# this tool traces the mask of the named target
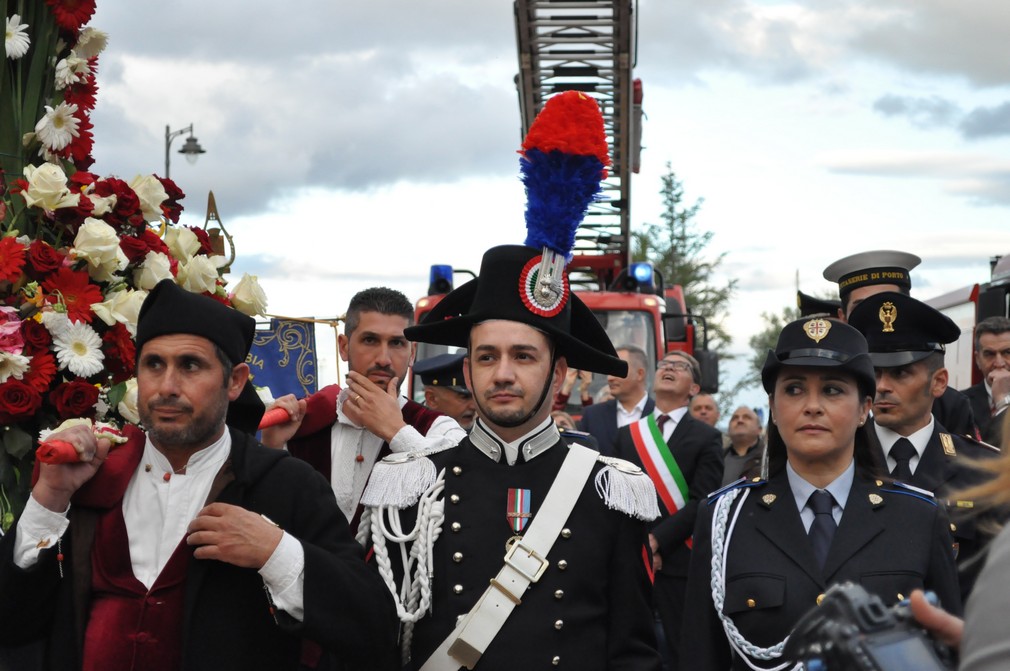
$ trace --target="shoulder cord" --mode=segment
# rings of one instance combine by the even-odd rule
[[[403,625],[401,647],[404,663],[408,661],[412,637],[413,625],[427,613],[431,604],[431,569],[434,544],[440,534],[444,517],[444,501],[440,499],[445,483],[443,468],[432,487],[422,494],[417,504],[417,516],[414,527],[407,533],[403,533],[399,509],[391,506],[382,506],[369,510],[368,518],[379,572],[396,603],[397,614]],[[403,570],[402,585],[397,589],[387,547],[387,540],[399,545]]]
[[[729,545],[739,515],[750,492],[750,488],[738,488],[728,492],[717,501],[712,523],[712,553],[711,586],[714,608],[721,621],[731,647],[752,670],[759,671],[781,671],[789,666],[788,662],[769,668],[758,666],[751,662],[751,658],[766,661],[780,658],[788,637],[774,646],[767,648],[759,648],[743,637],[730,617],[724,614],[725,580],[725,568]],[[743,496],[727,526],[730,509],[742,490]],[[804,667],[799,663],[792,667],[794,671]]]

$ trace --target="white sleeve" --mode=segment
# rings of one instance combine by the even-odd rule
[[[28,569],[36,564],[41,550],[55,546],[66,530],[69,524],[67,517],[69,506],[62,514],[47,509],[30,496],[23,513],[17,524],[13,561],[20,569]]]
[[[422,436],[413,426],[406,425],[399,430],[390,442],[390,447],[393,452],[408,452],[432,448],[442,448],[454,446],[460,442],[466,435],[466,431],[453,419],[447,416],[440,416],[434,420],[426,435]]]
[[[276,608],[284,611],[299,622],[304,621],[304,550],[300,542],[285,531],[281,540],[268,560],[259,571]]]

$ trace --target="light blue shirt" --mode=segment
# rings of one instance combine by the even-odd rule
[[[810,495],[818,488],[801,477],[787,461],[786,468],[788,480],[805,529],[808,533],[815,517],[815,512],[806,505]],[[855,465],[853,460],[842,474],[822,489],[832,495],[834,502],[832,513],[836,525],[840,523],[849,492],[854,481]]]

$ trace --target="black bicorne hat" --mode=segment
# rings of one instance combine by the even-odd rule
[[[876,387],[875,374],[868,352],[867,343],[859,331],[845,323],[835,319],[816,317],[796,320],[783,327],[774,350],[769,350],[761,373],[764,389],[769,393],[773,392],[778,374],[783,366],[804,367],[831,367],[849,373],[855,377],[860,392],[865,396],[874,396]]]
[[[590,309],[572,293],[565,276],[563,291],[550,305],[543,305],[535,297],[537,273],[542,257],[542,251],[521,245],[506,245],[492,248],[484,254],[478,278],[470,281],[449,293],[424,318],[420,324],[406,329],[405,334],[409,340],[467,348],[470,330],[475,325],[488,320],[508,320],[526,324],[547,334],[555,344],[557,355],[565,357],[569,366],[581,370],[622,377],[627,376],[627,363],[619,358],[605,330]]]
[[[944,352],[945,345],[956,341],[961,336],[961,329],[947,316],[930,306],[909,296],[895,292],[883,292],[869,297],[857,305],[850,314],[849,323],[863,334],[867,341],[872,362],[876,367],[887,368],[902,366],[922,360],[936,352]]]

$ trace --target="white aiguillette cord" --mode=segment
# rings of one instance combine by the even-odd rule
[[[530,584],[538,581],[549,565],[546,558],[580,496],[596,462],[598,452],[573,443],[541,507],[532,520],[525,535],[508,549],[504,566],[475,605],[424,664],[420,671],[457,671],[461,665],[471,670],[498,633]]]

